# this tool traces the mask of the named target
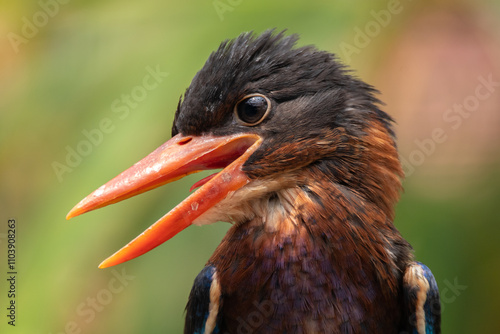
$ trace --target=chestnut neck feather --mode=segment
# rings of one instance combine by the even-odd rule
[[[300,328],[308,332],[358,332],[391,333],[400,316],[399,293],[402,270],[412,258],[410,246],[393,226],[393,206],[399,195],[401,169],[391,137],[375,125],[369,129],[361,150],[354,159],[364,158],[361,162],[341,157],[337,148],[337,161],[323,160],[310,164],[294,174],[294,186],[270,193],[260,199],[260,206],[273,210],[275,214],[255,214],[253,219],[235,224],[229,231],[209,261],[217,267],[224,296],[224,327],[230,332],[237,332],[242,320],[267,306],[267,319],[255,328],[256,332],[285,332]],[[343,326],[353,326],[347,331]]]

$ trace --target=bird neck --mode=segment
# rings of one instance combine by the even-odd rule
[[[245,319],[256,312],[262,312],[264,305],[273,310],[269,319],[281,319],[283,323],[276,326],[283,332],[301,324],[312,328],[305,332],[333,332],[332,328],[340,328],[342,319],[348,318],[370,327],[384,326],[366,315],[380,313],[376,319],[392,319],[399,316],[398,292],[402,269],[411,259],[410,248],[382,210],[345,186],[333,183],[319,171],[315,171],[320,177],[303,177],[301,185],[279,190],[253,204],[254,218],[233,225],[209,261],[217,268],[224,297],[226,320],[229,328],[238,329],[240,317]],[[321,318],[330,319],[322,324],[317,321]],[[377,305],[386,305],[377,311]],[[312,310],[309,305],[317,305]]]
[[[399,199],[402,188],[401,180],[404,176],[393,136],[379,121],[371,120],[370,126],[366,127],[364,136],[360,138],[349,138],[346,143],[336,149],[334,158],[322,161],[311,173],[315,175],[322,175],[332,182],[336,188],[346,194],[345,188],[352,194],[357,194],[360,198],[357,202],[363,206],[373,206],[383,212],[390,221],[394,220],[394,207]]]
[[[258,258],[266,252],[274,252],[278,249],[282,249],[284,244],[289,243],[304,250],[303,256],[308,257],[317,252],[326,258],[335,253],[334,265],[341,267],[351,267],[352,254],[358,254],[361,258],[373,263],[380,261],[383,267],[403,268],[405,263],[411,258],[410,247],[391,222],[392,210],[388,212],[373,201],[369,200],[362,194],[345,185],[332,182],[330,176],[322,171],[320,167],[311,166],[307,172],[295,176],[295,185],[277,190],[262,197],[251,200],[244,207],[253,214],[242,214],[243,220],[237,220],[225,237],[218,249],[214,254],[213,259],[217,259],[221,256],[225,258],[224,263],[239,263],[239,255],[252,253]],[[229,248],[234,257],[230,262],[227,252]]]
[[[394,206],[400,195],[402,171],[393,137],[381,123],[373,120],[361,140],[348,138],[344,145],[336,148],[332,157],[319,160],[303,168],[251,183],[244,191],[236,192],[229,201],[236,204],[234,208],[224,206],[222,210],[215,211],[213,216],[223,220],[235,222],[219,248],[224,250],[224,243],[248,236],[253,240],[246,246],[259,254],[259,239],[270,247],[280,247],[280,241],[284,238],[295,238],[297,243],[307,243],[307,239],[314,239],[310,247],[323,248],[326,255],[336,249],[351,249],[360,254],[370,261],[374,253],[383,262],[402,268],[411,258],[411,248],[393,225],[394,213]],[[350,253],[343,251],[335,255],[336,259],[342,256],[350,257]],[[217,219],[208,216],[208,221]],[[343,147],[350,148],[343,151]]]

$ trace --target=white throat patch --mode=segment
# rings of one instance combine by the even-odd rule
[[[237,224],[258,218],[271,231],[276,230],[278,222],[283,221],[290,215],[294,207],[295,201],[300,190],[297,187],[297,177],[292,174],[287,174],[274,179],[256,180],[251,182],[234,192],[229,193],[223,200],[194,220],[192,224],[201,225],[210,224],[219,221],[229,222]]]

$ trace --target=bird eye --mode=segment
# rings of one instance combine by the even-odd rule
[[[262,95],[258,94],[252,94],[246,96],[237,103],[235,107],[234,111],[239,120],[245,125],[249,126],[253,126],[258,124],[263,121],[265,117],[268,113],[270,109],[271,104],[268,98]]]

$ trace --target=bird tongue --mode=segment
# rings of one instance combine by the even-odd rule
[[[193,191],[195,189],[204,185],[205,184],[219,173],[214,173],[196,182],[190,187],[189,191]]]
[[[241,134],[219,137],[208,136],[194,137],[185,137],[178,134],[140,161],[92,193],[75,206],[67,215],[67,219],[104,206],[115,203],[202,170],[224,168],[222,171],[204,178],[193,185],[191,189],[201,187],[123,248],[101,263],[100,268],[112,266],[127,261],[143,254],[163,243],[190,225],[198,217],[225,198],[229,193],[237,190],[251,181],[241,169],[242,165],[261,143],[260,136],[253,134]]]

